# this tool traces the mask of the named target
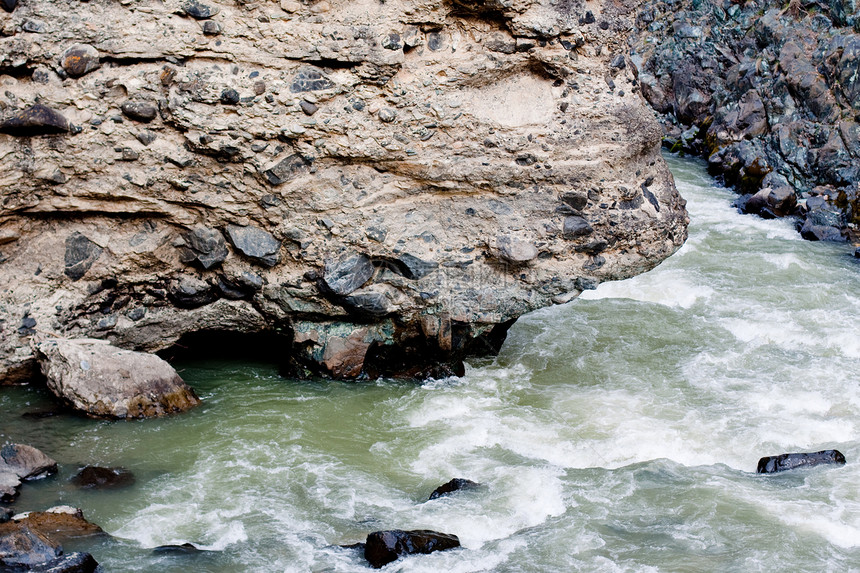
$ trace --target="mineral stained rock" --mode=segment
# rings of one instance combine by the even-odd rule
[[[199,404],[199,399],[168,363],[155,355],[116,348],[104,340],[90,339],[49,339],[35,345],[42,372],[47,379],[47,386],[53,393],[73,407],[91,416],[109,418],[149,418],[185,411]]]
[[[165,349],[192,331],[275,332],[294,337],[292,347],[283,349],[296,372],[348,377],[423,360],[457,363],[467,354],[496,351],[512,321],[526,312],[575,298],[583,288],[645,272],[677,250],[686,238],[687,215],[659,151],[661,130],[641,96],[634,67],[623,63],[637,2],[598,0],[492,2],[339,0],[273,3],[156,1],[76,3],[73,11],[57,0],[41,0],[19,4],[0,36],[0,70],[16,71],[0,78],[0,119],[14,131],[23,111],[39,103],[68,121],[68,130],[0,136],[0,383],[27,379],[35,367],[31,336],[97,337],[123,348],[150,352]],[[54,71],[73,46],[92,46],[80,77],[60,78]],[[47,34],[24,34],[16,24],[28,18],[46,22]],[[26,317],[35,327],[18,330]]]

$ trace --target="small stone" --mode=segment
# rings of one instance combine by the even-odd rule
[[[299,105],[302,110],[306,115],[311,116],[315,114],[319,110],[318,106],[313,103],[309,102],[303,99],[299,104]]]
[[[64,258],[65,267],[64,272],[68,277],[74,281],[78,280],[83,277],[102,253],[101,247],[79,232],[75,232],[68,237],[65,242],[66,248]]]
[[[134,120],[146,123],[153,121],[158,116],[158,109],[153,103],[147,102],[141,102],[127,101],[121,105],[121,109],[124,115]]]
[[[438,51],[444,48],[444,38],[442,34],[438,32],[431,32],[426,35],[427,43],[428,48],[432,51]]]
[[[385,123],[389,123],[393,122],[396,118],[396,111],[390,108],[383,108],[378,111],[378,117],[381,121]]]
[[[222,29],[220,24],[214,21],[210,20],[206,20],[203,24],[202,29],[204,35],[211,36],[215,36],[220,35]]]
[[[593,229],[587,221],[587,220],[579,216],[571,216],[565,218],[563,225],[563,233],[566,238],[573,238],[588,235],[592,233]]]
[[[193,229],[184,236],[186,246],[184,248],[182,256],[183,262],[196,262],[204,269],[208,270],[219,265],[226,259],[228,252],[226,242],[221,232],[215,229],[200,226]]]
[[[137,161],[141,155],[138,152],[128,147],[122,148],[122,154],[121,159],[124,161]]]
[[[132,309],[127,312],[128,318],[136,322],[144,318],[147,311],[145,307],[140,306]]]
[[[595,22],[595,18],[592,11],[588,10],[590,11],[586,11],[582,18],[580,19],[580,23],[583,24],[592,24]]]
[[[324,90],[333,88],[336,85],[324,75],[318,69],[308,66],[298,72],[291,83],[290,90],[293,93]]]
[[[14,11],[18,3],[18,0],[0,0],[0,5],[6,12],[11,13]]]
[[[169,293],[172,302],[177,306],[181,308],[195,308],[209,304],[218,299],[217,294],[212,286],[207,282],[192,276],[186,275],[181,275],[177,280],[172,283]]]
[[[77,78],[92,72],[100,66],[99,53],[93,46],[86,44],[75,44],[66,50],[61,57],[61,66],[69,77]]]
[[[102,318],[97,322],[96,329],[101,331],[113,329],[116,326],[118,319],[116,315],[111,315],[106,317]]]
[[[426,261],[408,253],[404,253],[398,257],[397,261],[402,272],[405,277],[414,280],[418,280],[428,275],[434,271],[439,267],[438,263],[434,261]]]
[[[183,4],[182,9],[184,13],[193,18],[199,20],[204,20],[212,17],[219,13],[219,8],[200,3],[195,0],[191,0]]]
[[[154,142],[157,138],[157,134],[151,131],[147,130],[143,130],[136,135],[136,137],[141,144],[147,146]]]
[[[312,161],[299,154],[293,154],[282,160],[273,166],[266,170],[263,174],[269,183],[273,185],[280,185],[296,178],[300,175],[309,171]]]
[[[391,50],[401,50],[403,47],[399,33],[392,33],[383,37],[381,44],[383,48]]]
[[[220,102],[225,105],[237,105],[240,101],[240,95],[237,90],[230,88],[223,90],[220,96]]]
[[[24,316],[21,321],[19,328],[17,330],[19,336],[30,336],[35,334],[35,326],[37,325],[37,321],[32,317],[28,316]]]
[[[509,263],[517,265],[527,263],[537,258],[538,254],[538,250],[532,243],[513,237],[504,235],[497,237],[496,240],[499,258]]]
[[[22,30],[26,32],[33,33],[46,33],[47,29],[45,23],[41,21],[32,19],[25,19],[22,24]]]
[[[71,127],[67,119],[57,111],[42,104],[36,104],[11,116],[0,124],[0,132],[15,136],[31,136],[57,134],[69,132]]]
[[[254,226],[246,226],[228,225],[226,229],[227,235],[233,246],[243,254],[261,265],[268,267],[272,267],[279,263],[281,242],[274,238],[269,232]]]

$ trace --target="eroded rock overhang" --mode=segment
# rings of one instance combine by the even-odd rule
[[[0,380],[25,380],[33,367],[31,335],[104,338],[124,348],[157,352],[195,331],[272,332],[284,335],[283,355],[298,372],[342,377],[414,367],[417,374],[445,373],[420,367],[496,350],[513,319],[537,308],[574,299],[584,289],[649,270],[677,250],[686,238],[687,215],[659,151],[661,131],[640,95],[635,74],[625,55],[635,2],[533,0],[468,2],[338,0],[263,2],[89,2],[68,6],[52,0],[21,2],[3,22],[0,40],[0,195]]]

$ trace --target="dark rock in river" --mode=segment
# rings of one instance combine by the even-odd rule
[[[4,571],[29,571],[35,566],[43,565],[56,559],[62,554],[62,549],[41,534],[19,525],[14,522],[8,522],[0,525],[0,565]]]
[[[467,489],[472,489],[480,486],[479,484],[470,480],[462,478],[455,478],[435,489],[430,495],[428,500],[433,500],[443,496],[445,496],[456,491]]]
[[[0,132],[15,136],[34,136],[66,133],[70,131],[71,127],[67,119],[60,112],[41,104],[36,104],[11,116],[0,124]]]
[[[437,551],[460,547],[458,536],[426,530],[404,531],[400,530],[376,531],[368,535],[365,546],[365,557],[372,567],[380,568],[402,556],[413,554],[427,554]]]
[[[70,480],[72,484],[83,489],[116,489],[130,486],[135,483],[135,478],[132,472],[124,468],[118,467],[114,467],[108,468],[88,465],[83,468]]]
[[[764,457],[759,460],[757,468],[757,473],[775,473],[801,467],[809,467],[826,464],[838,464],[842,465],[846,463],[844,455],[837,450],[825,450],[820,452],[810,453],[793,453]]]
[[[781,187],[775,189],[767,188],[763,189],[750,197],[745,203],[744,210],[747,213],[760,215],[764,218],[784,217],[795,212],[797,205],[796,195],[793,189],[789,187]]]
[[[77,552],[61,556],[49,562],[30,568],[29,571],[33,573],[94,573],[99,570],[98,565],[93,556],[87,553]]]
[[[184,543],[180,545],[163,545],[153,548],[153,553],[172,554],[193,554],[203,551],[196,546],[190,543]]]
[[[8,521],[13,516],[14,512],[11,508],[0,507],[0,523],[4,523]]]

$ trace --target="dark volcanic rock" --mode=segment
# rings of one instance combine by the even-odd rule
[[[571,216],[566,218],[565,218],[563,226],[563,233],[565,237],[572,238],[588,235],[592,233],[593,229],[586,219],[579,216]]]
[[[176,306],[187,308],[195,308],[214,302],[218,297],[216,290],[212,285],[205,281],[189,275],[181,275],[176,281],[172,283],[169,292],[169,297]]]
[[[43,535],[27,528],[21,527],[14,522],[8,522],[0,525],[0,565],[7,567],[12,571],[18,570],[23,571],[32,570],[33,566],[45,564],[54,560],[62,554],[62,550],[58,545],[53,543]]]
[[[86,44],[75,44],[64,52],[61,57],[61,66],[69,76],[75,78],[80,77],[95,70],[100,66],[99,57],[99,53],[93,46]]]
[[[219,265],[226,259],[228,252],[226,242],[220,231],[205,227],[196,227],[185,235],[185,247],[182,254],[184,262],[197,262],[205,269],[210,269]]]
[[[18,0],[0,0],[0,5],[6,12],[10,13],[14,11],[18,3]]]
[[[763,189],[748,199],[745,204],[744,208],[744,212],[759,215],[765,218],[782,217],[793,214],[797,207],[797,200],[796,195],[793,189],[789,187],[782,187],[774,189],[768,188]]]
[[[269,183],[273,185],[280,185],[290,181],[296,178],[302,174],[307,173],[311,165],[311,161],[298,154],[294,154],[289,156],[263,172],[264,176]]]
[[[131,119],[145,123],[148,123],[154,120],[158,114],[158,109],[156,105],[150,102],[132,101],[127,101],[121,105],[121,109],[124,114]]]
[[[344,296],[353,292],[365,284],[374,275],[374,267],[370,259],[363,254],[359,254],[327,262],[322,280],[326,288],[334,294]]]
[[[273,267],[280,261],[279,251],[282,243],[265,230],[252,226],[245,226],[229,225],[226,229],[227,235],[233,246],[243,254],[258,263],[266,267]]]
[[[319,69],[311,67],[305,67],[296,74],[290,87],[291,93],[299,93],[303,92],[324,90],[333,88],[336,85],[324,75]]]
[[[49,562],[32,567],[29,571],[36,573],[95,573],[98,569],[98,564],[90,553],[75,552],[63,555]]]
[[[193,18],[199,20],[205,20],[211,18],[219,12],[219,8],[200,3],[195,0],[191,0],[184,3],[182,7],[184,13]]]
[[[402,273],[409,279],[418,280],[428,275],[437,269],[439,265],[434,261],[427,261],[407,253],[403,253],[397,259],[401,266]]]
[[[430,495],[428,500],[433,500],[457,491],[465,489],[472,489],[480,486],[479,484],[470,480],[462,478],[455,478],[435,489]]]
[[[64,258],[65,267],[64,273],[74,281],[81,279],[92,266],[102,253],[102,248],[81,233],[75,232],[66,239],[66,248]]]
[[[372,567],[380,568],[402,556],[413,554],[427,554],[437,551],[460,547],[458,536],[426,530],[404,531],[400,530],[376,531],[368,535],[365,546],[365,557]]]
[[[11,116],[0,124],[0,132],[15,136],[34,136],[66,133],[70,131],[71,127],[67,119],[60,112],[41,104],[36,104]]]
[[[801,467],[809,467],[826,464],[837,464],[842,465],[846,463],[844,455],[837,450],[825,450],[820,452],[810,453],[793,453],[764,457],[759,460],[757,468],[757,473],[775,473]]]
[[[84,467],[70,480],[72,484],[83,489],[116,489],[130,486],[135,483],[135,478],[132,472],[124,468],[118,467],[113,467],[109,468],[89,465]]]

